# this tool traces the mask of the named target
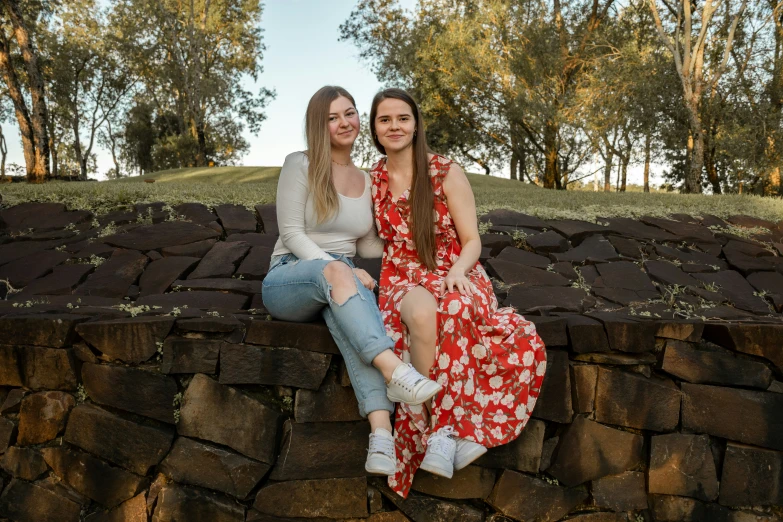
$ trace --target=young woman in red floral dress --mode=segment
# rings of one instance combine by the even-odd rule
[[[420,372],[441,384],[444,389],[425,405],[414,406],[399,404],[396,411],[395,434],[397,473],[389,478],[389,484],[399,495],[406,497],[418,467],[450,479],[454,470],[464,468],[489,448],[509,443],[519,436],[529,419],[540,390],[546,367],[546,352],[533,324],[509,308],[499,308],[490,280],[478,260],[481,249],[473,194],[463,170],[451,160],[430,152],[426,142],[424,126],[417,104],[408,93],[399,89],[387,89],[377,94],[371,107],[370,126],[375,145],[384,156],[372,170],[372,197],[379,236],[386,241],[381,274],[379,303],[388,334],[394,339],[396,353]]]

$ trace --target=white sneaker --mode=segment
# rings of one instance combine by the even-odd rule
[[[387,385],[387,396],[390,401],[404,403],[410,405],[418,405],[423,403],[431,398],[441,390],[442,386],[436,382],[423,376],[409,363],[407,364],[402,364],[395,369],[392,375],[391,381]]]
[[[461,470],[487,452],[487,448],[477,443],[461,438],[456,438],[456,449],[454,461],[454,470]]]
[[[375,432],[370,434],[369,439],[369,446],[367,459],[365,465],[365,469],[368,473],[373,474],[389,476],[394,475],[396,471],[396,457],[394,439],[391,433],[382,428],[378,428]]]
[[[425,470],[436,475],[451,479],[453,475],[454,467],[454,459],[456,451],[456,441],[451,437],[455,433],[453,427],[447,426],[430,435],[428,439],[428,443],[425,455],[420,467]]]

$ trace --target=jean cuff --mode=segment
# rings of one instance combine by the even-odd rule
[[[387,350],[394,350],[394,341],[385,335],[384,338],[378,340],[378,341],[363,347],[359,354],[363,362],[368,365],[372,365],[374,359],[380,354]]]
[[[381,394],[369,397],[363,400],[359,401],[359,412],[362,417],[366,418],[368,413],[380,410],[385,410],[393,413],[395,409],[394,404],[389,400],[385,394],[379,395]]]

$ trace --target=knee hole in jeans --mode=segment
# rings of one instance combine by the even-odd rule
[[[353,272],[350,266],[341,261],[334,261],[329,263],[324,267],[323,274],[329,286],[330,298],[338,305],[344,304],[348,299],[354,295],[358,294],[358,290]]]

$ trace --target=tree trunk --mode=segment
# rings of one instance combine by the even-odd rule
[[[113,133],[110,119],[107,119],[106,121],[108,129],[108,137],[110,145],[110,150],[115,168],[115,178],[119,179],[121,176],[121,171],[119,162],[117,156],[116,151],[117,143],[117,136]]]
[[[683,175],[686,181],[690,171],[693,158],[693,154],[694,142],[692,133],[689,130],[686,146],[685,162]]]
[[[544,188],[554,189],[559,178],[558,165],[557,137],[558,131],[557,124],[551,120],[547,120],[545,127],[544,135],[545,155]]]
[[[647,134],[645,137],[645,152],[644,175],[644,193],[650,193],[649,178],[650,171],[651,151],[651,135]]]
[[[0,69],[11,99],[13,103],[22,141],[28,183],[41,183],[45,179],[37,177],[35,143],[31,122],[25,98],[22,92],[16,72],[12,65],[7,41],[0,34]]]
[[[691,193],[702,193],[701,181],[704,164],[704,136],[700,129],[694,129],[692,158],[691,162],[690,169],[686,174],[686,192]]]
[[[7,149],[7,145],[5,136],[2,131],[2,128],[0,128],[0,177],[4,182],[6,179],[6,169]]]
[[[613,153],[611,149],[607,149],[606,162],[604,170],[604,192],[611,192],[611,177],[613,158]]]
[[[35,142],[35,169],[34,173],[35,179],[39,182],[49,177],[50,170],[49,165],[49,144],[47,128],[48,114],[46,104],[43,78],[38,63],[38,58],[33,49],[29,32],[22,15],[18,0],[2,0],[14,27],[14,35],[21,51],[27,71],[32,105],[31,120],[33,135]]]
[[[517,180],[518,166],[519,160],[518,162],[518,157],[516,152],[512,152],[510,162],[510,180]]]
[[[621,183],[619,191],[624,192],[626,191],[627,181],[627,171],[630,157],[623,157],[621,161],[622,161],[622,166]]]

